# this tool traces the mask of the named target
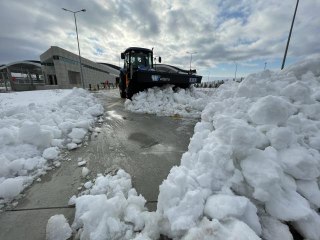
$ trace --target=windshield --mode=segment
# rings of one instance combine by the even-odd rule
[[[148,68],[152,67],[152,53],[146,53],[141,52],[137,53],[132,53],[131,56],[131,62],[133,66],[133,68]]]

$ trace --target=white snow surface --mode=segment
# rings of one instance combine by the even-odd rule
[[[0,94],[0,162],[1,166],[0,171],[0,202],[9,202],[19,194],[23,189],[48,170],[53,161],[59,160],[60,148],[74,148],[74,144],[82,141],[85,134],[92,128],[97,116],[103,114],[103,108],[90,93],[82,89],[74,89],[72,90],[54,90],[36,91],[5,93]]]
[[[201,112],[201,121],[196,124],[187,152],[183,154],[180,165],[172,168],[166,180],[161,184],[156,214],[158,220],[158,231],[165,236],[176,239],[235,239],[258,239],[262,237],[266,239],[294,239],[284,222],[290,221],[299,233],[305,238],[312,240],[320,240],[320,218],[319,214],[320,138],[320,58],[318,57],[295,64],[282,71],[274,72],[268,70],[250,75],[240,83],[229,81],[219,87],[210,96],[200,89],[182,90],[174,93],[171,87],[153,88],[133,96],[132,101],[126,100],[125,107],[131,111],[171,116],[176,115],[195,117]]]
[[[174,93],[172,87],[154,88],[133,96],[132,101],[126,100],[125,107],[129,110],[137,112],[171,116],[176,115],[187,117],[201,117],[200,122],[196,124],[187,152],[183,154],[180,165],[172,168],[166,180],[161,184],[156,212],[148,212],[145,207],[146,200],[133,189],[130,175],[121,169],[114,175],[98,175],[97,178],[84,184],[85,190],[77,197],[73,195],[68,204],[75,204],[76,208],[75,218],[72,227],[79,239],[90,239],[94,240],[107,239],[159,239],[161,234],[175,240],[180,239],[213,239],[218,240],[233,239],[254,240],[259,239],[292,240],[293,236],[285,222],[290,223],[306,240],[320,240],[319,190],[320,160],[320,58],[318,57],[291,66],[282,71],[274,72],[268,70],[250,75],[240,83],[229,81],[212,91],[204,91],[200,89],[182,90]],[[79,125],[68,122],[58,125],[62,135],[69,137],[69,143],[77,144],[78,138],[84,134],[80,129],[89,130],[83,120]],[[41,129],[36,133],[42,136],[43,142],[24,138],[24,144],[28,146],[32,144],[32,149],[26,148],[30,154],[45,148],[43,145],[50,137]],[[38,129],[28,122],[20,127],[22,136],[28,136],[28,128]],[[16,135],[7,134],[5,138],[0,138],[8,145],[14,142],[19,133],[18,129]],[[19,178],[6,178],[2,181],[16,181],[18,186],[23,186],[24,181]],[[0,191],[13,196],[15,192],[6,191],[0,184]],[[21,191],[22,187],[16,187],[16,192]],[[13,121],[20,121],[18,116]]]

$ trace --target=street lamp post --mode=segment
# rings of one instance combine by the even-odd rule
[[[299,2],[299,0],[297,0],[296,6],[295,8],[294,15],[292,21],[290,30],[288,38],[286,47],[284,55],[282,64],[281,69],[281,71],[284,67],[286,59],[286,57],[289,45],[292,31],[294,23],[297,10]]]
[[[79,56],[80,70],[81,76],[81,80],[83,89],[85,89],[85,85],[84,81],[82,65],[81,58],[80,48],[78,34],[76,18],[76,13],[81,12],[86,12],[86,9],[84,9],[76,11],[72,11],[65,8],[61,8],[65,11],[66,11],[70,12],[74,14],[75,26],[76,30],[77,40]]]
[[[185,53],[190,54],[190,73],[191,71],[191,65],[192,59],[192,55],[198,53],[196,52],[187,52]]]
[[[236,81],[237,67],[237,62],[233,62],[235,63],[235,81]]]

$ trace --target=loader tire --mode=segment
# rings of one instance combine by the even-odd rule
[[[126,98],[126,92],[125,91],[120,89],[119,92],[120,90],[120,97],[122,98]]]

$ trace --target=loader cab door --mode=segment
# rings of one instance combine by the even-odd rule
[[[130,60],[129,53],[125,53],[127,54],[124,54],[123,58],[124,56],[124,69],[127,70],[129,69],[130,62],[128,61]]]

